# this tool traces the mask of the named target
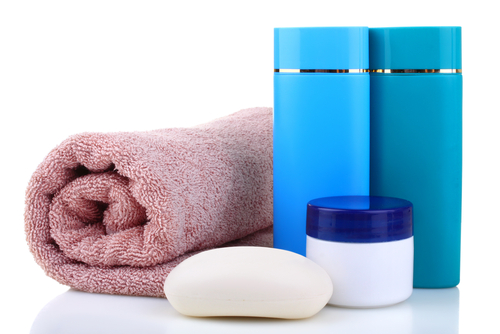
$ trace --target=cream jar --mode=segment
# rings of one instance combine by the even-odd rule
[[[307,205],[307,232],[306,256],[324,268],[331,277],[333,285],[333,294],[328,303],[336,306],[356,308],[366,308],[386,306],[401,302],[410,297],[413,289],[413,247],[412,204],[406,200],[386,197],[364,196],[341,196],[321,198],[312,200]]]

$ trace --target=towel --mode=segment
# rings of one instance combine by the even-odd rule
[[[50,277],[77,290],[100,293],[164,297],[163,284],[169,272],[184,259],[200,251],[221,246],[250,245],[272,247],[272,108],[252,108],[191,128],[174,128],[144,132],[85,133],[72,136],[53,149],[35,171],[29,183],[26,194],[25,225],[28,245],[37,262]]]

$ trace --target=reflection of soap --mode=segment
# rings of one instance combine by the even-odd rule
[[[229,247],[210,250],[188,258],[176,267],[168,276],[165,283],[165,293],[172,306],[182,314],[192,316],[245,316],[295,319],[309,317],[320,311],[326,304],[332,293],[332,283],[327,273],[318,265],[303,256],[287,251],[262,247]]]

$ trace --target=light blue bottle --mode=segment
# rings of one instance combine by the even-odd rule
[[[365,72],[368,68],[368,27],[326,27],[322,28],[276,28],[274,32],[275,43],[274,52],[274,247],[291,251],[305,256],[306,246],[306,220],[307,202],[315,198],[348,195],[369,195],[369,74]]]
[[[425,288],[443,288],[457,286],[460,278],[461,191],[462,159],[462,86],[461,63],[461,27],[407,27],[403,28],[370,28],[371,110],[371,195],[398,197],[408,200],[414,204],[414,287]]]

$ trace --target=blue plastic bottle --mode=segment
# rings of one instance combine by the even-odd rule
[[[414,288],[443,288],[457,286],[460,278],[461,189],[462,163],[462,86],[461,63],[461,27],[407,27],[403,28],[370,28],[371,109],[371,195],[398,197],[408,200],[414,204]]]
[[[321,197],[349,195],[369,195],[369,74],[365,72],[368,68],[368,27],[326,27],[322,28],[275,28],[274,81],[274,247],[291,251],[306,256],[306,214],[308,201]]]

